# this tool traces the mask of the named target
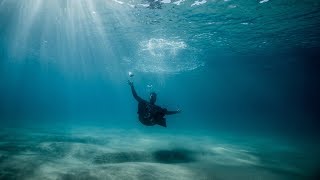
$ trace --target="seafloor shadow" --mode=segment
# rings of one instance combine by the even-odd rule
[[[158,150],[150,152],[123,152],[105,153],[101,155],[95,156],[93,159],[93,163],[98,164],[120,163],[131,162],[147,162],[164,163],[168,164],[183,163],[187,163],[191,162],[196,161],[195,154],[195,152],[184,149],[174,149],[170,150]]]
[[[154,151],[152,154],[156,162],[162,163],[166,163],[170,164],[175,163],[187,163],[191,162],[196,161],[195,154],[195,152],[184,149],[174,149],[172,150],[162,150]]]

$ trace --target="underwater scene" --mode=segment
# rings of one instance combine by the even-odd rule
[[[320,63],[320,1],[316,0],[0,0],[0,180],[242,180],[320,180],[320,95],[319,75]]]

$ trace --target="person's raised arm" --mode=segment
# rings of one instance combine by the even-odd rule
[[[133,82],[132,83],[129,79],[128,82],[129,86],[130,85],[133,97],[139,102],[143,101],[143,99],[137,95],[137,94],[134,87]]]

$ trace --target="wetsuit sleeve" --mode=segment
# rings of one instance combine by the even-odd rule
[[[142,102],[144,100],[142,98],[138,96],[135,89],[133,85],[129,85],[131,86],[131,90],[134,98],[139,102]]]
[[[170,115],[179,113],[181,111],[169,111],[166,109],[164,109],[165,115]]]

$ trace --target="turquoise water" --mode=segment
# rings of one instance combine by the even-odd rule
[[[313,0],[255,0],[251,1],[237,0],[58,0],[51,1],[37,0],[0,0],[0,179],[76,179],[80,177],[87,179],[309,179],[316,178],[319,162],[319,86],[320,10],[320,2]],[[147,99],[152,90],[158,94],[157,104],[170,110],[182,109],[180,114],[167,116],[167,128],[158,126],[144,127],[137,119],[137,105],[126,81],[132,80],[141,98]],[[130,79],[129,71],[135,75]]]

